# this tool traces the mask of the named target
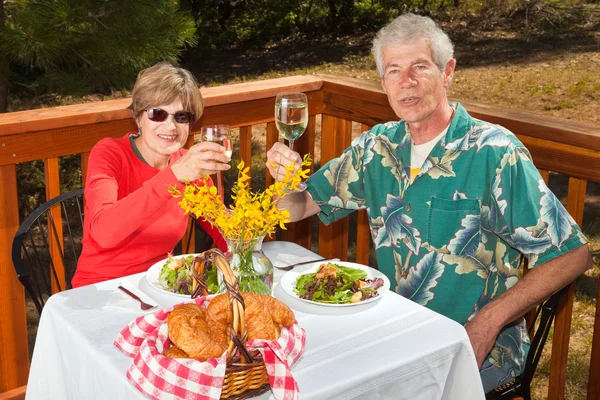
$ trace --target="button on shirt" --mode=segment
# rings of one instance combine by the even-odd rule
[[[520,277],[519,266],[522,253],[529,259],[529,268],[542,264],[588,242],[558,199],[547,188],[532,161],[529,152],[515,136],[505,128],[472,118],[460,104],[454,104],[455,112],[447,133],[435,146],[423,164],[419,173],[411,183],[410,174],[411,139],[404,121],[377,125],[357,138],[339,158],[333,159],[307,180],[307,189],[321,209],[319,217],[326,224],[333,222],[356,210],[366,209],[377,255],[378,269],[389,277],[397,293],[463,324],[474,317],[480,309],[514,285]],[[504,327],[487,361],[493,366],[516,376],[520,374],[524,365],[528,344],[524,320]]]

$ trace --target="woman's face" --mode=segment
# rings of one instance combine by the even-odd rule
[[[180,99],[169,104],[154,106],[142,112],[137,119],[137,124],[141,131],[141,136],[136,142],[139,150],[143,157],[150,165],[155,166],[156,162],[160,163],[168,159],[168,157],[181,149],[186,143],[189,132],[190,122],[185,122],[186,111],[183,108]],[[164,112],[169,113],[163,121],[159,121],[166,116]]]

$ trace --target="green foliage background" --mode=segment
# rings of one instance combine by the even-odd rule
[[[112,88],[129,86],[139,70],[160,60],[177,62],[183,50],[197,44],[196,26],[189,12],[180,10],[178,2],[173,0],[18,0],[5,2],[5,22],[0,33],[0,49],[10,60],[12,81],[27,84],[34,91],[54,91],[74,93],[88,93],[92,91],[105,91]]]
[[[138,71],[159,61],[198,63],[226,50],[259,48],[269,43],[292,37],[308,38],[375,31],[400,14],[410,11],[434,16],[439,20],[489,20],[491,24],[503,18],[526,15],[528,25],[558,30],[566,30],[574,20],[583,18],[582,5],[596,3],[600,0],[286,0],[0,0],[0,98],[3,85],[7,87],[9,100],[37,97],[51,93],[78,95],[129,90]],[[557,8],[573,7],[569,12],[557,13]],[[8,64],[8,75],[2,73],[2,63]],[[0,113],[4,111],[0,100]]]

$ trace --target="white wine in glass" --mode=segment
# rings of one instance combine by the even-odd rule
[[[303,135],[308,124],[308,111],[307,96],[302,93],[279,93],[276,98],[275,111],[275,118],[277,129],[286,140],[288,140],[290,150],[293,150],[294,141]],[[300,191],[305,190],[306,185],[303,181],[299,186]]]
[[[281,93],[277,95],[275,110],[275,118],[277,127],[282,136],[289,141],[289,148],[293,150],[293,142],[297,139],[304,133],[308,123],[308,117],[307,98],[305,94],[301,93]]]
[[[201,127],[201,133],[202,141],[216,142],[226,148],[224,154],[231,158],[232,154],[232,142],[229,125],[209,125]],[[217,181],[217,189],[222,202],[224,203],[224,197],[223,178],[221,172],[218,170],[216,179]]]

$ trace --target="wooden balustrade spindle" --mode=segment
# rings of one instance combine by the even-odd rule
[[[282,239],[288,241],[298,244],[308,249],[311,249],[312,231],[312,218],[307,218],[307,219],[293,223],[288,224],[287,230],[282,231]],[[295,149],[302,157],[306,154],[311,154],[314,163],[314,152],[315,130],[316,117],[314,115],[309,117],[309,121],[305,133],[299,139],[294,142]],[[309,176],[314,170],[314,165],[309,166],[310,172]]]
[[[351,121],[329,115],[323,115],[322,120],[321,147],[321,163],[322,165],[341,154],[350,145],[352,130],[352,123]],[[319,254],[327,258],[331,258],[336,257],[342,260],[347,260],[348,252],[348,218],[344,218],[327,226],[321,223],[319,229]]]
[[[597,300],[596,304],[595,321],[593,331],[593,336],[591,353],[590,364],[590,368],[588,380],[588,389],[587,400],[600,400],[600,308]],[[597,299],[600,299],[600,286],[598,286]]]
[[[188,220],[185,233],[181,240],[181,250],[182,254],[192,254],[196,252],[195,245],[196,230],[197,224],[196,220],[190,217]]]
[[[240,159],[244,162],[245,166],[250,167],[252,166],[252,126],[242,126],[239,130],[239,155]],[[252,171],[250,168],[249,172],[249,176],[251,176]],[[236,168],[236,165],[232,165],[232,168]]]
[[[19,216],[17,196],[16,165],[0,166],[0,250],[0,302],[0,342],[4,345],[0,353],[0,393],[11,390],[26,384],[29,367],[25,297],[23,287],[19,281],[15,272],[10,251],[14,236],[19,226]]]
[[[356,262],[366,265],[369,265],[369,258],[371,238],[368,217],[366,210],[362,210],[358,212],[357,219],[357,228],[356,251]],[[361,127],[362,133],[372,128],[368,125],[362,123]]]
[[[554,331],[552,345],[552,352],[550,368],[550,376],[548,390],[548,400],[563,400],[565,392],[569,342],[574,298],[574,283],[571,283],[567,294],[560,300],[554,324]],[[569,185],[567,203],[567,210],[578,224],[581,225],[583,217],[583,211],[587,180],[572,178],[569,179]]]
[[[81,173],[82,187],[85,187],[86,185],[87,174],[89,161],[90,152],[84,152],[83,154],[82,152],[80,156],[81,160]]]
[[[48,232],[47,236],[48,240],[49,254],[54,264],[54,268],[56,273],[56,277],[50,275],[51,286],[53,294],[66,289],[65,280],[65,269],[62,261],[61,252],[64,251],[63,228],[61,206],[58,205],[49,210],[55,225],[49,220],[47,226]],[[59,158],[49,158],[44,161],[45,178],[46,188],[46,200],[49,200],[60,195],[60,183]],[[56,237],[52,234],[52,229],[56,229]]]
[[[279,137],[279,133],[274,122],[267,123],[266,136],[266,151],[267,151],[278,141]],[[274,180],[269,171],[265,168],[265,181],[267,187],[272,184]],[[264,241],[270,241],[275,240],[275,235],[271,236],[273,237],[266,236]],[[265,156],[266,159],[266,152]]]
[[[551,171],[540,169],[538,170],[543,179],[546,184],[547,185],[548,185],[549,179],[549,172]]]

